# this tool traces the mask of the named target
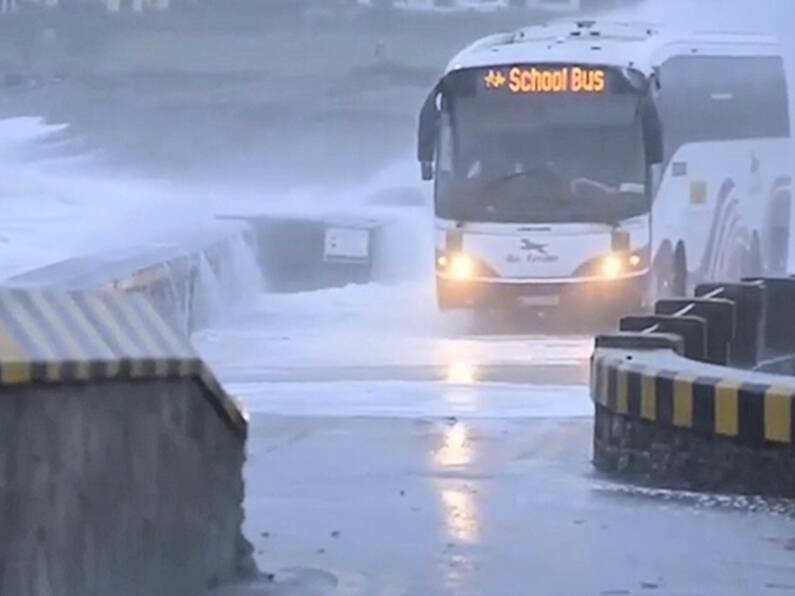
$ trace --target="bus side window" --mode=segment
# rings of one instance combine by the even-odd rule
[[[438,173],[452,175],[453,171],[453,138],[451,117],[448,109],[444,109],[441,115],[439,135],[439,139],[437,147],[437,165]]]

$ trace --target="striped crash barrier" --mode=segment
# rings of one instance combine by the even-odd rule
[[[592,367],[592,396],[595,403],[619,415],[683,429],[735,438],[753,445],[762,442],[792,443],[794,423],[795,380],[782,376],[748,372],[694,361],[678,354],[673,343],[668,347],[644,342],[660,340],[660,335],[627,334],[623,336],[612,336],[611,341],[598,339]]]
[[[244,439],[247,433],[247,422],[241,409],[224,390],[209,369],[197,355],[186,337],[165,320],[142,295],[100,291],[90,292],[69,292],[8,289],[0,289],[0,387],[41,384],[89,383],[116,380],[178,379],[193,378],[204,386],[206,395],[213,407],[234,431]]]
[[[591,367],[591,395],[595,405],[594,434],[594,465],[601,470],[659,485],[700,490],[734,491],[775,496],[795,496],[795,453],[792,449],[795,408],[795,280],[788,278],[756,278],[728,284],[705,284],[696,288],[695,297],[659,300],[652,313],[629,315],[620,320],[617,333],[598,336]]]

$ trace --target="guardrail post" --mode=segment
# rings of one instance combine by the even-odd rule
[[[735,313],[734,334],[730,344],[728,365],[739,368],[753,368],[760,361],[760,352],[762,343],[763,319],[765,299],[765,290],[760,284],[752,283],[705,283],[697,286],[695,290],[695,296],[702,297],[713,294],[720,290],[720,298],[731,300],[735,305]]]
[[[728,363],[730,343],[734,336],[735,316],[735,303],[729,300],[720,298],[707,299],[703,298],[677,298],[660,300],[655,304],[655,314],[662,315],[673,315],[677,313],[701,317],[706,321],[706,360],[711,363],[723,365]]]
[[[618,330],[626,332],[647,332],[652,328],[659,333],[670,333],[682,337],[684,348],[684,356],[695,360],[706,361],[707,324],[703,317],[689,315],[680,317],[657,315],[634,315],[621,318]]]
[[[767,352],[773,354],[792,353],[795,349],[795,307],[795,279],[784,277],[769,278],[759,278],[744,280],[749,281],[763,282],[765,295],[763,320],[764,334],[764,346]]]

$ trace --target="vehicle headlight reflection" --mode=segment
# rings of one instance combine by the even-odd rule
[[[472,258],[462,253],[457,253],[448,258],[447,271],[452,278],[459,281],[464,281],[472,279],[474,277],[476,270],[476,264]]]
[[[480,514],[477,493],[469,488],[447,478],[438,478],[436,481],[444,515],[447,536],[449,540],[474,545],[480,541]],[[445,428],[442,438],[442,444],[435,454],[435,463],[442,468],[469,466],[475,459],[475,443],[471,434],[471,430],[466,423],[458,422]]]
[[[477,372],[474,366],[464,362],[453,362],[448,366],[447,371],[446,381],[451,384],[462,385],[473,385],[477,380]]]

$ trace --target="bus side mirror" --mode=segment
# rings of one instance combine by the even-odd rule
[[[440,93],[440,85],[437,85],[430,93],[423,106],[420,114],[418,135],[417,156],[421,166],[422,180],[433,180],[433,163],[436,152],[436,146],[440,121],[440,110],[438,104],[438,100]]]
[[[646,97],[641,104],[641,119],[643,131],[644,147],[648,164],[658,164],[664,162],[664,145],[662,127],[659,112],[656,105],[652,99]]]
[[[658,164],[663,162],[664,158],[664,150],[662,136],[659,132],[647,132],[645,135],[645,149],[647,160],[649,164]]]

